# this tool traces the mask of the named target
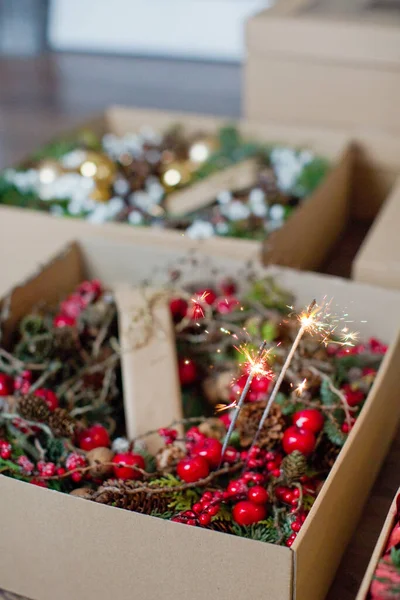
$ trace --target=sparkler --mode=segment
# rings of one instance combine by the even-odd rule
[[[320,322],[315,318],[320,310],[315,300],[313,300],[307,310],[302,312],[299,316],[299,320],[301,325],[293,344],[277,379],[260,421],[259,425],[248,454],[250,457],[252,449],[255,445],[270,411],[272,406],[275,401],[287,371],[293,358],[299,344],[303,336],[306,331],[312,332],[316,332],[320,330]]]
[[[247,395],[254,377],[261,372],[265,372],[263,357],[266,346],[266,341],[263,341],[259,349],[256,359],[250,359],[250,368],[248,377],[239,399],[235,407],[235,412],[232,417],[227,433],[224,440],[221,453],[220,466],[223,461],[223,457],[228,445],[238,417]]]

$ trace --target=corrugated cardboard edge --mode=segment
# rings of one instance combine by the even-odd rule
[[[298,559],[297,595],[299,599],[312,600],[323,597],[340,562],[340,557],[351,537],[359,518],[366,499],[395,434],[400,418],[400,405],[397,400],[398,396],[398,366],[394,357],[400,355],[400,332],[394,341],[384,359],[364,407],[346,443],[345,451],[339,455],[311,511],[310,515],[292,547]],[[313,561],[316,557],[324,564],[332,564],[330,577],[328,569],[315,570],[315,565]],[[352,500],[345,513],[340,520],[335,517],[349,496]],[[324,536],[319,538],[319,544],[316,548],[316,535],[317,531],[324,531]],[[364,474],[362,478],[356,476],[356,472]],[[313,591],[309,592],[311,578]],[[398,322],[393,325],[398,329]]]
[[[400,178],[398,178],[392,191],[380,213],[365,239],[354,260],[352,270],[352,277],[357,281],[367,282],[391,288],[400,288],[400,237],[399,233],[400,211]]]
[[[114,291],[119,314],[119,336],[121,352],[121,366],[123,382],[123,396],[125,411],[125,422],[128,438],[133,439],[149,430],[153,431],[170,424],[183,417],[181,391],[178,376],[175,337],[169,307],[168,297],[160,295],[155,303],[149,304],[151,297],[157,297],[157,290],[134,288],[123,286],[117,286]],[[151,453],[155,454],[164,444],[159,434],[146,437],[146,446]],[[141,326],[146,316],[150,322],[146,323],[149,329],[146,333]],[[137,346],[139,335],[144,341],[143,345]],[[141,324],[132,320],[141,316]]]
[[[389,537],[394,526],[396,517],[398,513],[397,500],[400,495],[400,488],[399,488],[389,510],[369,563],[364,577],[356,598],[356,600],[366,600],[369,590],[377,565],[385,550]]]

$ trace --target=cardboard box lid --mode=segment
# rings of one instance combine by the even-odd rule
[[[400,69],[400,4],[398,0],[286,0],[279,0],[276,5],[259,13],[248,22],[247,31],[247,43],[250,50],[280,56],[312,59],[319,62],[352,63],[358,65],[384,66],[389,69]]]

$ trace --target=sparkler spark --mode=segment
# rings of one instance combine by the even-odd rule
[[[261,353],[259,349],[256,353],[244,345],[238,347],[234,346],[236,350],[237,350],[245,357],[246,361],[245,365],[246,371],[250,374],[257,375],[272,376],[273,372],[268,368],[267,358],[268,359],[269,350],[264,348]]]
[[[191,298],[191,302],[193,303],[192,313],[193,319],[200,319],[204,318],[205,314],[204,307],[203,309],[203,305],[206,301],[206,299],[209,295],[209,293],[210,292],[206,291],[202,293],[202,294],[195,297]]]
[[[265,353],[266,341],[263,341],[260,347],[253,367],[250,371],[245,385],[238,401],[235,405],[235,411],[233,415],[226,435],[224,440],[222,449],[221,454],[220,464],[222,463],[224,455],[241,409],[243,405],[252,382],[257,373],[259,366],[255,366],[258,362],[262,361],[262,357],[263,357]]]
[[[295,391],[298,396],[301,396],[303,393],[307,388],[307,379],[305,378],[297,387]]]

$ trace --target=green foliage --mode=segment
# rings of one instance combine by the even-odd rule
[[[156,512],[152,512],[151,515],[152,516],[166,520],[170,520],[174,515],[175,513],[172,511],[167,511],[163,513],[162,513],[155,511]]]
[[[239,536],[258,541],[269,543],[278,543],[287,538],[292,533],[291,526],[291,520],[285,515],[279,519],[279,528],[277,527],[275,519],[271,517],[250,526],[241,526],[236,523],[233,524],[232,529],[233,533]]]
[[[278,330],[276,325],[274,322],[270,321],[265,321],[267,322],[264,322],[261,328],[261,333],[262,339],[266,341],[267,342],[271,342],[275,340],[278,334]]]
[[[319,186],[329,170],[329,162],[322,158],[315,157],[311,162],[304,166],[298,178],[294,187],[291,191],[297,196],[301,198],[309,195]]]
[[[245,300],[259,303],[268,308],[274,308],[282,312],[287,313],[287,306],[291,304],[293,300],[292,294],[278,285],[273,277],[265,277],[254,282],[245,297]]]
[[[347,439],[347,435],[341,431],[339,424],[337,422],[330,419],[326,419],[324,426],[324,431],[330,441],[334,445],[342,447]]]
[[[303,409],[305,405],[300,402],[293,402],[291,399],[280,392],[277,394],[276,403],[280,405],[282,412],[283,416],[292,416],[296,412]]]
[[[12,461],[11,460],[7,460],[0,458],[0,472],[3,472],[20,473],[21,470],[19,466]]]
[[[312,507],[315,501],[315,497],[310,495],[304,495],[302,505],[305,510],[310,510]]]
[[[212,521],[218,521],[231,522],[232,520],[232,513],[230,509],[225,505],[227,504],[222,503],[219,510],[218,514],[212,517]]]
[[[135,453],[140,455],[144,458],[145,462],[145,468],[146,472],[151,473],[155,472],[156,470],[156,460],[154,455],[150,454],[147,450],[140,448],[135,447]]]
[[[324,379],[321,384],[320,389],[320,394],[321,400],[324,405],[332,405],[337,403],[338,401],[338,396],[330,389],[328,380]]]
[[[400,570],[400,547],[398,550],[396,547],[392,547],[391,549],[390,556],[393,564],[396,568]]]
[[[47,455],[47,459],[52,462],[57,463],[59,462],[61,458],[64,454],[66,452],[63,440],[59,438],[48,438],[46,449]]]
[[[200,495],[198,491],[194,489],[188,489],[180,491],[171,491],[171,498],[168,506],[174,513],[183,511],[190,510],[193,504],[198,501]],[[174,488],[182,485],[182,481],[172,474],[166,474],[166,475],[158,479],[152,481],[147,485],[165,488]]]
[[[182,391],[182,401],[183,413],[185,418],[190,418],[203,416],[205,413],[204,399],[202,393],[201,395],[201,390],[195,389],[191,389]]]

